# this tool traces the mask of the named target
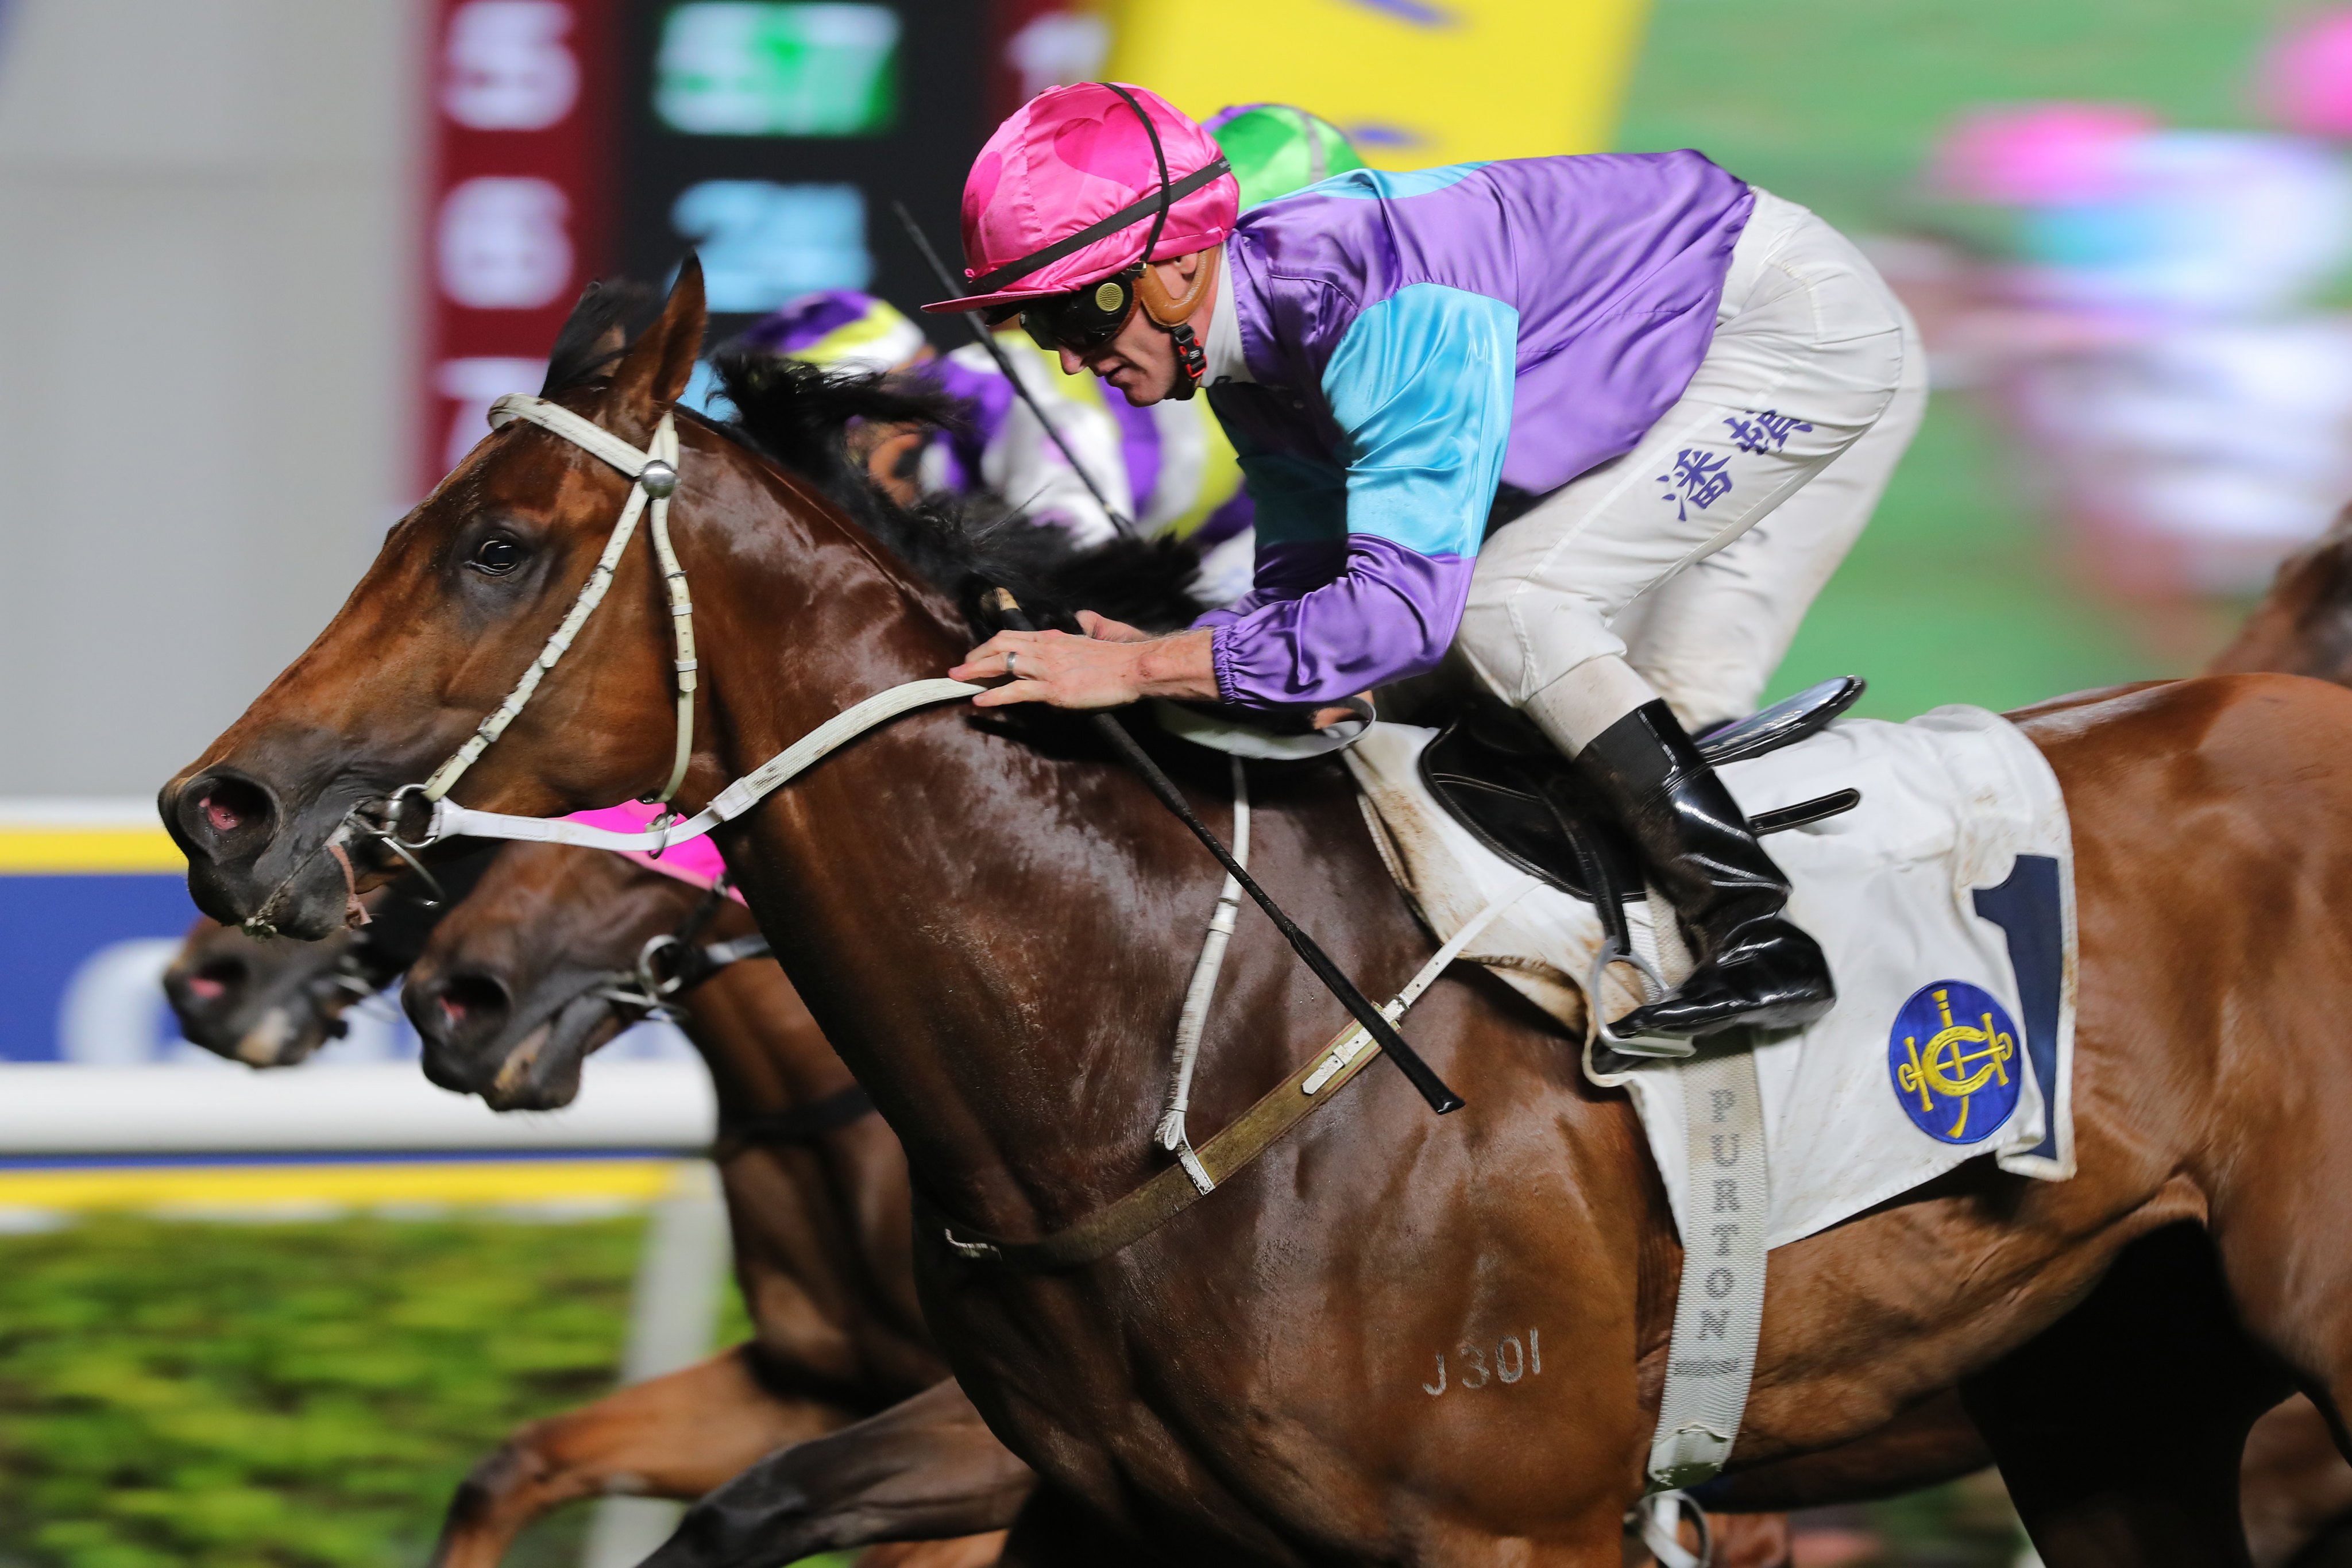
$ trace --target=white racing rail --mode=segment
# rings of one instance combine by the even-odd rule
[[[551,1112],[493,1112],[478,1099],[445,1091],[425,1081],[415,1062],[348,1064],[263,1072],[221,1068],[103,1067],[37,1063],[0,1066],[0,1156],[565,1151],[698,1152],[709,1146],[716,1126],[716,1105],[707,1071],[699,1061],[589,1061],[574,1104]]]

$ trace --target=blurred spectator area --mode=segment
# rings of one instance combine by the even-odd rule
[[[1775,689],[1850,668],[1873,677],[1871,711],[1899,717],[1949,700],[2007,706],[2069,689],[2192,668],[2208,655],[2278,557],[2352,491],[2352,440],[2334,410],[2352,341],[2327,313],[2345,294],[2340,264],[2291,258],[2292,285],[2248,310],[2174,312],[2154,330],[2076,353],[2083,314],[2042,310],[2020,327],[2019,283],[2037,247],[2149,246],[2151,207],[2102,227],[1958,195],[1935,180],[1940,153],[1972,117],[2039,104],[2115,106],[2169,138],[2162,148],[2182,178],[2261,142],[2260,163],[2281,174],[2323,170],[2285,200],[2296,234],[2259,215],[2242,218],[2260,259],[2315,237],[2330,247],[2327,183],[2343,177],[2340,146],[2282,138],[2265,112],[2264,51],[2310,7],[2280,0],[1896,0],[1863,10],[1843,0],[1792,0],[1765,8],[1728,0],[1654,0],[1617,142],[1629,151],[1696,145],[1742,176],[1804,204],[1861,239],[1921,319],[1939,391],[1924,430],[1873,524],[1801,632]]]

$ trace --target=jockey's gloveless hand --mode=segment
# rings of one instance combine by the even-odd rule
[[[1004,679],[1006,683],[976,695],[974,706],[989,707],[1039,701],[1067,709],[1088,710],[1122,706],[1150,697],[1213,701],[1218,700],[1210,629],[1200,628],[1158,637],[1089,611],[1079,611],[1083,637],[1056,631],[1003,631],[971,651],[964,662],[948,672],[951,679],[971,681]]]

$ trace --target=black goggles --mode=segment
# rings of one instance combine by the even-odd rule
[[[1023,301],[1018,319],[1032,341],[1048,353],[1065,347],[1082,354],[1099,348],[1114,338],[1134,312],[1138,300],[1137,287],[1143,268],[1139,263],[1095,284],[1067,293]]]

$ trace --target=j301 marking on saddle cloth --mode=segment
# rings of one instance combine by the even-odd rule
[[[1914,1123],[1931,1136],[1951,1144],[1981,1141],[2005,1123],[2017,1105],[2022,1080],[2015,1025],[2000,1004],[1984,990],[1964,982],[1946,979],[1919,988],[1904,1003],[1890,1031],[1888,1062],[1893,1089]]]

